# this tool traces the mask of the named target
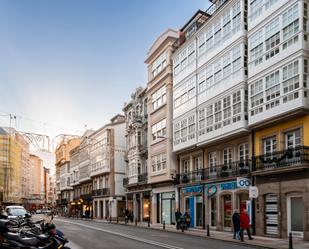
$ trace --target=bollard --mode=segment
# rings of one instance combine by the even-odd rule
[[[210,236],[209,223],[207,226],[207,236],[209,237]]]
[[[150,218],[149,216],[148,223],[148,227],[150,227]]]
[[[290,231],[289,236],[289,248],[287,249],[293,249],[293,241],[292,234]]]
[[[135,218],[135,226],[137,226],[137,218]]]
[[[127,215],[125,218],[125,225],[127,225],[128,221]]]
[[[111,215],[110,217],[110,224],[111,222]]]
[[[163,220],[163,230],[165,230],[165,220]]]
[[[119,222],[119,217],[117,215],[117,225]]]

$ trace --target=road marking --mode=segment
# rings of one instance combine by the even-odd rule
[[[59,219],[60,222],[62,222],[77,225],[95,230],[100,231],[111,234],[134,240],[148,244],[157,246],[162,248],[171,249],[184,249],[184,248],[171,245],[155,241],[141,238],[135,236],[117,232],[108,230],[102,228],[94,227],[87,225],[70,221]]]

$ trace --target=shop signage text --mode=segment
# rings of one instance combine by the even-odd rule
[[[222,190],[226,190],[237,189],[237,182],[235,181],[231,182],[221,183],[220,185],[220,189]]]
[[[187,187],[183,189],[183,192],[186,193],[201,193],[202,191],[202,186],[190,186],[192,187]]]

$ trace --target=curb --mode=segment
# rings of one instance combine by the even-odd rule
[[[178,234],[184,234],[181,232],[176,230],[172,230],[166,229],[168,230],[164,230],[161,228],[157,228],[153,227],[143,226],[127,225],[121,222],[117,223],[113,222],[111,223],[108,221],[101,221],[93,219],[94,220],[88,219],[76,218],[72,218],[62,217],[62,218],[70,220],[79,220],[86,221],[90,223],[92,222],[99,223],[111,224],[115,225],[130,226],[140,229],[149,229],[154,230],[161,231]],[[280,248],[276,247],[272,247],[260,245],[252,244],[244,242],[240,242],[232,240],[227,240],[219,238],[213,237],[207,237],[205,232],[205,235],[200,234],[188,233],[183,233],[190,236],[200,237],[201,238],[215,240],[219,241],[228,242],[232,243],[236,245],[242,245],[250,247],[252,247],[260,249],[287,249],[282,247]]]

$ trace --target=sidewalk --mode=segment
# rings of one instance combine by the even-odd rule
[[[244,238],[245,242],[241,242],[232,238],[233,236],[231,232],[225,232],[210,230],[210,237],[207,237],[206,230],[205,230],[191,228],[183,233],[194,236],[205,237],[209,239],[213,239],[231,242],[241,244],[245,244],[261,248],[276,249],[289,249],[289,244],[288,239],[282,239],[266,237],[258,236],[253,236],[255,240],[248,240],[246,234]],[[309,249],[309,242],[298,239],[293,239],[293,249]],[[138,222],[136,226],[151,229],[163,230],[163,224],[150,224],[150,227],[148,228],[148,224],[144,222]],[[181,230],[176,230],[175,225],[165,225],[165,231],[169,232],[178,233],[182,233]],[[109,223],[109,220],[104,220],[94,219],[93,222],[98,222]],[[124,221],[115,222],[117,221],[112,221],[113,224],[125,225]],[[135,226],[135,223],[130,222],[126,225],[130,226]],[[80,220],[86,220],[85,218]]]

